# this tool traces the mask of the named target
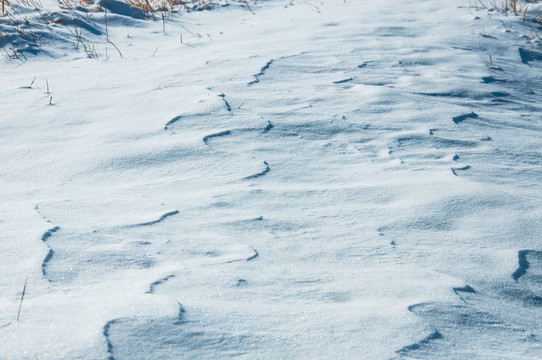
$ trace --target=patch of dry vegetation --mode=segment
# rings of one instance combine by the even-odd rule
[[[503,12],[507,16],[512,15],[521,17],[524,22],[532,21],[542,25],[542,10],[538,0],[500,0],[498,3],[497,0],[478,0],[478,3],[485,8],[489,10],[498,10]]]
[[[62,37],[59,33],[63,32],[76,48],[85,52],[88,57],[97,58],[98,54],[95,49],[96,41],[109,44],[122,56],[118,47],[110,40],[108,28],[110,24],[108,16],[113,14],[126,16],[141,20],[153,20],[163,22],[165,31],[165,23],[168,15],[183,10],[192,11],[209,9],[213,7],[223,5],[226,0],[58,0],[56,7],[44,7],[40,0],[1,0],[0,25],[0,45],[5,55],[12,59],[24,60],[25,54],[38,52],[46,39],[57,41]]]

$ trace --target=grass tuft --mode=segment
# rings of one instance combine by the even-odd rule
[[[542,24],[542,11],[534,6],[531,5],[535,4],[539,4],[539,0],[501,0],[499,4],[496,0],[478,0],[478,3],[486,9],[494,11],[499,11],[503,12],[507,16],[512,15],[522,17],[524,22],[533,21],[537,23]]]
[[[25,53],[37,53],[42,46],[42,40],[48,37],[59,38],[55,33],[59,31],[59,24],[68,31],[67,36],[73,35],[73,44],[74,48],[85,53],[90,58],[99,59],[94,44],[88,43],[90,36],[94,36],[107,47],[111,44],[122,58],[122,51],[110,39],[108,14],[113,12],[108,5],[109,1],[105,0],[58,0],[58,9],[44,9],[40,0],[1,0],[0,25],[0,47],[8,58],[22,61],[26,60]],[[253,0],[117,0],[127,4],[137,11],[142,11],[144,15],[133,15],[139,19],[162,21],[162,29],[166,34],[166,21],[170,15],[184,9],[189,11],[204,10],[230,2],[237,2],[245,6],[252,12],[248,2]],[[103,13],[102,23],[104,27],[103,31],[98,24],[92,22],[98,13]],[[97,28],[90,33],[83,34],[83,28],[89,25]],[[110,56],[106,54],[106,60]]]

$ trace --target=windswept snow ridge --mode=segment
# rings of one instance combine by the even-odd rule
[[[162,284],[175,277],[176,276],[172,274],[153,282],[153,283],[150,284],[149,288],[150,289],[146,292],[150,294],[154,293],[156,287]]]
[[[107,360],[115,360],[115,358],[113,354],[113,345],[109,337],[110,335],[110,330],[111,326],[115,324],[118,320],[116,318],[115,320],[111,320],[106,323],[103,328],[103,335],[105,338],[107,347],[107,351],[108,355]]]
[[[476,292],[470,285],[466,285],[462,287],[454,287],[453,290],[456,294],[456,295],[460,296],[459,292],[460,293],[476,293]]]
[[[334,84],[340,84],[347,83],[353,81],[353,79],[351,76],[350,78],[336,81],[334,81]]]
[[[247,261],[247,262],[256,259],[259,255],[258,251],[257,251],[253,248],[251,248],[253,252],[253,254],[245,259],[236,259],[227,261],[227,263],[230,263],[242,260]]]
[[[515,270],[511,277],[516,281],[517,281],[524,275],[525,275],[529,267],[529,263],[527,259],[527,254],[530,252],[527,250],[522,250],[518,252],[519,267]]]
[[[411,352],[418,350],[428,345],[433,341],[437,340],[442,339],[442,335],[436,330],[421,340],[417,342],[410,345],[408,345],[397,351],[398,354],[403,355],[407,355]]]
[[[471,169],[471,167],[470,165],[466,165],[466,166],[454,168],[451,169],[453,174],[456,176],[459,176],[460,172],[465,171]]]
[[[175,123],[179,121],[184,117],[180,115],[175,117],[165,124],[167,125],[164,126],[164,130],[168,130],[168,126],[169,127]]]
[[[209,141],[214,138],[222,137],[224,136],[231,135],[232,132],[229,130],[225,130],[227,131],[224,131],[208,135],[207,135],[202,139],[205,144],[208,145]]]
[[[43,234],[41,238],[42,241],[45,242],[56,232],[61,229],[59,228],[61,227],[56,226],[55,227],[50,229]]]
[[[271,169],[266,161],[264,161],[265,169],[262,171],[258,173],[245,177],[244,180],[251,180],[264,176],[268,173],[269,173]]]
[[[263,132],[266,133],[264,132],[269,132],[274,126],[270,121],[268,121],[268,125],[265,127]]]
[[[473,112],[470,112],[472,113],[460,115],[452,118],[454,123],[458,124],[462,122],[467,119],[473,119],[478,118],[478,115]]]
[[[274,61],[275,60],[271,59],[263,66],[258,74],[253,75],[254,78],[255,79],[247,84],[249,86],[256,84],[260,82],[260,77],[264,76],[266,72],[270,67],[273,63]]]
[[[230,112],[232,111],[231,107],[229,103],[226,99],[226,98],[225,94],[221,93],[223,94],[218,95],[223,101],[227,111]]]
[[[164,214],[157,219],[152,221],[129,225],[129,227],[136,227],[149,226],[154,225],[163,221],[169,217],[176,215],[179,213],[179,210],[174,210]]]
[[[53,248],[52,250],[48,244],[49,249],[47,254],[44,259],[41,266],[42,273],[44,277],[47,277],[46,269],[49,262],[50,262],[54,255],[54,253]],[[41,238],[42,242],[46,243],[49,238],[56,232],[61,229],[57,226],[54,226],[56,227],[50,229],[43,234]]]

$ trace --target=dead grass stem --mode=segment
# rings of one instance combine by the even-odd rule
[[[17,321],[18,323],[20,319],[20,315],[23,301],[26,289],[28,277],[27,277],[24,284],[23,290],[21,296],[20,302],[17,315]]]

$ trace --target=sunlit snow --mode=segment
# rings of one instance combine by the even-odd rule
[[[201,11],[181,11],[153,21],[110,0],[106,35],[104,13],[98,9],[76,27],[84,30],[78,41],[70,24],[34,25],[42,43],[39,48],[20,39],[5,17],[0,17],[0,32],[10,36],[2,56],[0,82],[0,358],[19,359],[505,359],[539,359],[542,353],[542,79],[542,50],[533,32],[541,26],[467,1],[333,0],[232,2]],[[43,1],[45,9],[59,8],[54,2]],[[8,47],[20,46],[17,60]]]

